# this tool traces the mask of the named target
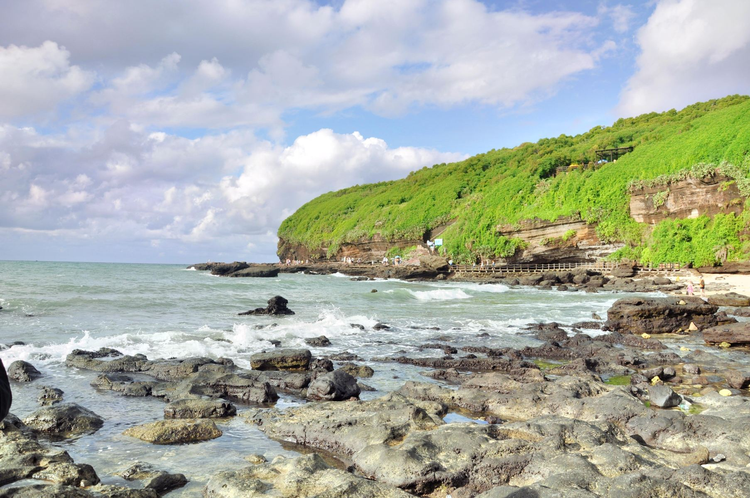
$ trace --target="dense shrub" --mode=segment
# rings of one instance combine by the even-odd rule
[[[662,250],[659,241],[677,238],[675,230],[658,227],[650,234],[629,216],[629,189],[638,183],[660,181],[700,164],[720,164],[728,170],[734,164],[731,176],[745,190],[750,191],[746,159],[750,145],[750,99],[743,96],[733,96],[690,106],[678,112],[674,110],[618,120],[610,127],[597,126],[582,135],[540,139],[537,143],[525,143],[511,149],[494,150],[453,164],[442,164],[412,172],[402,180],[358,186],[322,195],[306,204],[283,222],[278,236],[289,243],[304,245],[312,249],[326,247],[330,256],[344,243],[379,234],[387,240],[420,239],[429,230],[452,222],[442,235],[445,245],[442,250],[457,261],[511,256],[523,243],[502,227],[516,227],[521,220],[537,218],[551,221],[563,216],[577,216],[590,223],[597,223],[597,233],[605,242],[618,241],[630,245],[619,254],[638,255],[653,262],[670,260],[676,253],[672,250]],[[742,218],[735,217],[732,223],[725,220],[702,225],[693,219],[687,223],[694,240],[705,234],[704,245],[694,246],[681,259],[708,261],[710,250],[704,247],[721,241],[717,233],[741,228]],[[636,149],[615,162],[596,168],[574,168],[569,172],[553,176],[558,168],[594,162],[596,149],[631,145]],[[726,241],[739,246],[728,253],[730,258],[742,258],[738,240]]]

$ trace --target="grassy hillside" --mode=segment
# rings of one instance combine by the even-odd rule
[[[750,166],[750,97],[732,96],[693,105],[678,112],[653,113],[619,120],[609,127],[596,127],[580,135],[544,139],[509,149],[494,150],[457,163],[422,168],[401,180],[354,187],[322,195],[306,204],[282,223],[278,236],[287,243],[304,245],[310,248],[328,247],[330,256],[343,244],[378,234],[389,240],[420,239],[426,231],[453,221],[444,233],[445,251],[459,261],[479,256],[511,256],[521,242],[497,235],[497,225],[516,225],[520,220],[538,218],[551,221],[561,216],[578,216],[591,223],[598,223],[597,232],[604,241],[622,241],[633,247],[623,254],[651,261],[677,261],[678,254],[685,263],[707,264],[711,258],[703,254],[698,261],[683,254],[684,244],[670,245],[670,238],[704,236],[704,246],[726,245],[730,259],[742,258],[743,251],[737,233],[744,225],[744,220],[728,215],[719,230],[715,220],[689,220],[689,227],[656,228],[651,234],[629,217],[628,183],[634,180],[649,180],[690,168],[700,163],[728,162],[738,167],[747,177]],[[594,162],[596,149],[635,146],[634,152],[598,169],[576,170],[564,174],[554,175],[557,166]]]

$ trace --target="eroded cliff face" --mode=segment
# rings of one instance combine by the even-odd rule
[[[744,199],[734,181],[722,175],[714,175],[701,179],[689,178],[669,185],[638,189],[631,191],[630,210],[632,218],[641,223],[656,224],[666,219],[691,218],[696,218],[702,215],[713,216],[720,213],[741,213],[743,209]]]
[[[631,191],[630,208],[632,218],[639,222],[654,225],[665,219],[695,218],[702,215],[713,216],[720,213],[742,213],[745,200],[734,181],[724,176],[716,174],[702,179],[689,178],[663,186],[644,188]],[[524,240],[526,247],[509,258],[495,260],[501,263],[538,263],[594,261],[607,256],[620,248],[623,244],[605,244],[597,237],[595,225],[590,225],[576,217],[564,217],[553,221],[535,220],[525,220],[514,226],[503,225],[496,227],[497,235]],[[386,240],[376,234],[372,239],[343,244],[330,259],[337,260],[347,257],[364,261],[380,260],[393,247],[405,248],[416,246],[423,253],[429,253],[425,241],[439,237],[447,225],[425,234],[423,238],[393,241]],[[305,247],[293,245],[279,240],[279,254],[281,259],[326,260],[328,247],[321,247],[312,251]]]
[[[617,244],[603,244],[596,234],[595,225],[590,225],[576,217],[563,217],[551,222],[537,219],[524,221],[517,226],[497,226],[498,234],[510,238],[519,238],[526,242],[526,248],[518,251],[514,256],[503,261],[509,263],[535,263],[578,262],[595,261],[612,253],[622,246]]]

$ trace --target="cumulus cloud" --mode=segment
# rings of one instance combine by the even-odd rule
[[[682,107],[697,101],[726,96],[731,93],[750,93],[750,32],[747,28],[750,23],[750,2],[743,0],[717,0],[710,2],[695,0],[661,0],[646,24],[638,31],[637,40],[642,52],[637,61],[637,71],[629,80],[622,95],[618,110],[620,115],[636,115],[641,113]]]
[[[114,124],[97,142],[77,149],[65,145],[63,139],[40,144],[35,130],[8,130],[0,136],[1,162],[6,180],[0,188],[0,231],[22,233],[31,231],[65,240],[84,239],[93,244],[117,241],[139,242],[153,248],[153,240],[184,245],[212,244],[217,254],[222,250],[251,259],[270,259],[275,251],[275,232],[280,222],[307,200],[324,192],[358,183],[395,178],[426,165],[460,159],[462,155],[410,147],[391,148],[381,139],[364,137],[358,133],[339,135],[327,128],[299,137],[288,148],[260,140],[250,133],[236,131],[192,140],[164,133],[148,133],[135,129],[126,122]]]
[[[561,81],[592,68],[607,48],[591,45],[589,32],[598,24],[597,18],[573,12],[534,14],[518,10],[492,10],[478,0],[406,0],[392,1],[346,0],[338,10],[309,0],[260,0],[205,2],[190,0],[179,2],[154,1],[145,20],[138,3],[93,1],[84,4],[31,0],[11,6],[0,23],[0,40],[33,39],[37,30],[72,48],[76,57],[100,68],[105,88],[96,92],[91,101],[119,117],[154,126],[216,128],[251,126],[278,129],[286,112],[295,109],[308,109],[329,113],[356,106],[387,116],[402,114],[413,107],[436,106],[446,108],[472,103],[505,108],[553,94]],[[31,15],[32,10],[40,14],[32,29],[21,33],[9,19]],[[618,5],[612,9],[627,21],[628,8]],[[134,39],[129,26],[140,26],[139,36]],[[131,62],[112,67],[118,60]],[[181,29],[168,29],[177,22]],[[153,61],[154,54],[165,59]]]
[[[94,80],[94,74],[70,63],[70,53],[64,48],[51,41],[46,41],[40,45],[33,47],[10,45],[6,47],[0,47],[0,119],[10,119],[54,110],[58,104],[90,88]]]

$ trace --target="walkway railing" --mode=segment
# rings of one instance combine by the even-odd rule
[[[513,273],[539,273],[555,271],[567,271],[581,268],[604,272],[611,271],[617,267],[619,263],[608,261],[597,261],[595,262],[563,263],[537,264],[497,265],[452,265],[450,272],[459,273],[496,273],[500,274]],[[655,267],[638,267],[638,271],[661,272],[681,271],[682,267],[679,263],[671,263],[669,264],[662,264]]]

